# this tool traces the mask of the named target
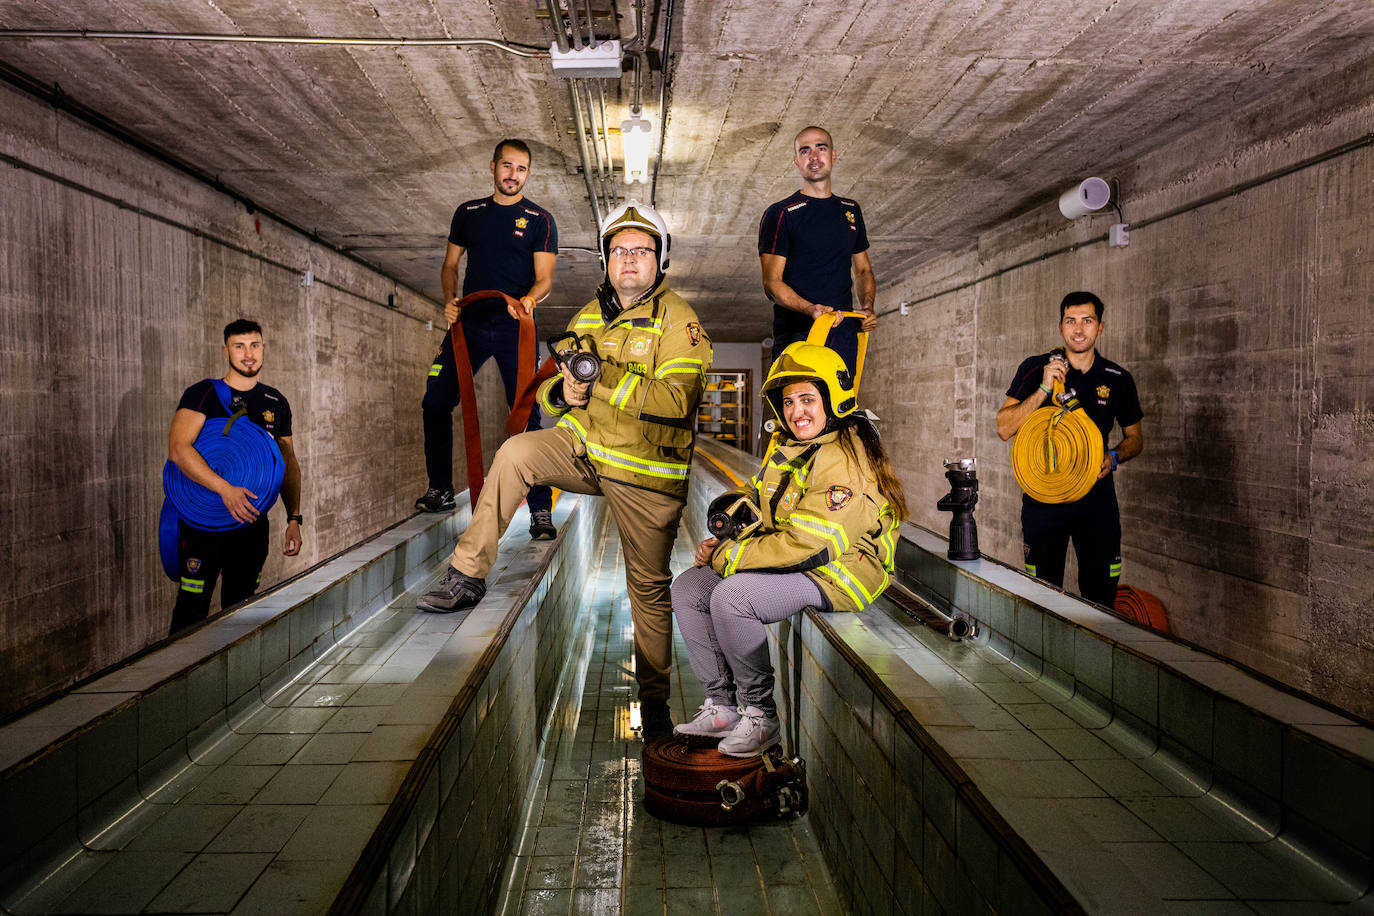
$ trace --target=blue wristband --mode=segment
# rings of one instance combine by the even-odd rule
[[[1114,471],[1118,468],[1118,462],[1117,451],[1114,449],[1110,449],[1109,453],[1111,457],[1111,470]]]

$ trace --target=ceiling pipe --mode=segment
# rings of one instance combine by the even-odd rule
[[[568,27],[572,37],[574,49],[581,50],[583,45],[575,3],[569,1],[567,9],[567,15]],[[560,0],[550,0],[551,3],[558,3]]]
[[[245,35],[203,33],[170,33],[79,30],[0,30],[0,39],[55,40],[105,40],[172,41],[220,43],[292,44],[307,45],[396,47],[401,46],[432,47],[450,47],[483,45],[493,47],[521,57],[534,58],[549,57],[546,50],[486,38],[382,38],[303,36]]]
[[[606,166],[606,183],[609,194],[609,203],[612,207],[619,203],[619,186],[615,180],[614,163],[609,146],[609,126],[604,85],[603,81],[597,81],[596,86],[599,104],[599,110],[601,121],[601,136]]]
[[[551,23],[555,42],[560,52],[566,53],[569,49],[569,44],[566,32],[566,26],[561,12],[558,7],[559,0],[545,0]],[[538,1],[536,0],[536,11]]]
[[[567,80],[570,102],[574,116],[583,176],[586,186],[589,204],[592,210],[596,225],[599,229],[603,219],[599,199],[593,185],[589,167],[590,155],[587,146],[586,129],[576,80]]]
[[[588,46],[595,49],[599,44],[595,34],[593,16],[591,5],[591,0],[583,0],[588,36]]]
[[[603,205],[608,213],[614,206],[614,199],[610,191],[610,183],[607,176],[612,165],[603,158],[603,150],[604,126],[598,123],[597,116],[598,110],[590,83],[585,80],[580,80],[585,89],[586,106],[591,127],[591,134],[590,138]]]
[[[657,208],[656,191],[660,167],[663,159],[664,145],[668,124],[668,89],[671,76],[671,42],[674,12],[674,0],[665,0],[664,14],[666,18],[664,32],[664,37],[661,53],[662,70],[660,82],[658,110],[659,122],[658,126],[659,134],[658,150],[653,163],[653,173],[650,191],[650,205]]]

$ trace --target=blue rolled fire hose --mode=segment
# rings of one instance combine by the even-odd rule
[[[206,420],[194,446],[214,472],[232,484],[243,487],[258,495],[251,501],[261,514],[265,513],[276,503],[284,478],[285,462],[272,434],[245,418],[245,412],[241,411],[228,418],[212,418]],[[209,531],[229,531],[248,524],[234,519],[218,494],[188,478],[170,459],[165,465],[163,475],[164,493],[180,520],[197,529]],[[227,385],[217,381],[216,388],[223,402],[228,400]]]
[[[178,517],[175,509],[169,499],[164,499],[160,515],[158,544],[161,563],[166,575],[175,582],[180,578],[180,561],[178,545]]]

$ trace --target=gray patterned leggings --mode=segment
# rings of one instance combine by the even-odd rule
[[[692,567],[678,576],[671,586],[672,607],[688,650],[690,663],[709,698],[720,706],[754,706],[773,716],[777,713],[773,697],[774,678],[766,641],[765,625],[781,621],[809,606],[824,608],[826,602],[816,584],[805,574],[736,573],[724,579],[708,567]]]

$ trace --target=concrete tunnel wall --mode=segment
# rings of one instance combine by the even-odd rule
[[[419,405],[429,363],[443,332],[425,330],[428,319],[443,323],[437,305],[187,176],[31,98],[0,85],[0,197],[0,338],[5,482],[0,503],[5,573],[0,588],[0,718],[164,638],[176,589],[159,567],[156,536],[168,427],[181,392],[196,379],[223,375],[222,328],[235,317],[253,317],[264,326],[267,348],[262,380],[284,392],[293,409],[293,440],[303,471],[304,550],[296,559],[281,555],[284,510],[273,507],[271,547],[262,582],[273,584],[405,517],[426,486]],[[494,365],[487,366],[478,387],[488,456],[500,444],[505,407]],[[455,452],[457,481],[466,474],[460,440]],[[300,273],[313,269],[315,284],[303,288]],[[385,307],[388,293],[396,293],[396,309]],[[444,227],[432,227],[440,245]]]
[[[1369,719],[1374,717],[1374,633],[1370,613],[1374,581],[1374,385],[1374,148],[1367,145],[1135,230],[1124,250],[1097,239],[1117,217],[1109,211],[1070,223],[1049,202],[981,236],[976,250],[940,260],[880,291],[882,309],[913,301],[909,316],[887,315],[869,359],[881,370],[865,374],[866,401],[882,418],[910,496],[915,522],[945,532],[949,516],[934,511],[935,500],[947,490],[940,459],[974,454],[980,463],[981,500],[976,512],[984,554],[1021,565],[1020,494],[1010,468],[1011,445],[996,436],[994,416],[1020,359],[1058,344],[1058,302],[1071,289],[1095,290],[1107,305],[1099,351],[1134,373],[1144,409],[1145,452],[1118,473],[1125,565],[1122,580],[1160,595],[1175,634]],[[1374,64],[1335,73],[1309,91],[1278,96],[1179,141],[1119,172],[1126,222],[1139,223],[1255,181],[1374,133]],[[1065,185],[1094,171],[1076,172],[1067,149]],[[1078,242],[1083,246],[1007,270]],[[1072,566],[1065,585],[1077,591]]]

